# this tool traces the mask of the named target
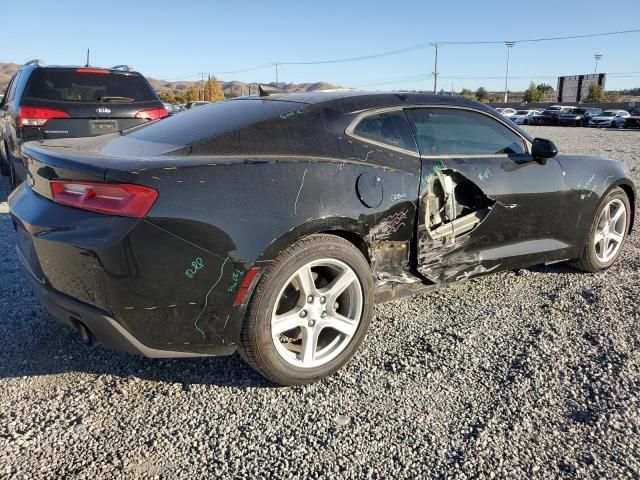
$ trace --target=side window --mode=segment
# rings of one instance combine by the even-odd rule
[[[525,152],[522,138],[506,126],[486,115],[476,112],[459,109],[431,108],[406,109],[407,116],[414,131],[421,155],[446,155],[519,154]]]
[[[15,92],[21,72],[19,70],[12,79],[6,94],[7,98],[7,102],[11,102],[14,98]]]
[[[405,114],[402,110],[399,110],[367,116],[360,121],[353,130],[353,134],[357,136],[375,141],[383,144],[412,151],[417,151],[415,141]]]

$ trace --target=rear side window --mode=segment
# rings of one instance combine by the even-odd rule
[[[120,72],[98,73],[86,73],[80,72],[75,69],[42,69],[34,70],[25,92],[25,97],[35,99],[72,102],[109,103],[107,102],[127,103],[157,100],[155,94],[146,80],[138,74]]]
[[[285,101],[252,99],[230,100],[204,105],[164,119],[159,122],[152,122],[142,127],[136,127],[125,133],[127,137],[150,142],[184,146],[193,144],[267,120],[276,118],[282,114],[290,112],[300,112],[306,105],[301,103]]]
[[[15,95],[15,93],[20,75],[21,75],[21,71],[18,71],[15,75],[11,81],[9,88],[6,95],[7,95],[7,102],[9,102],[13,100]]]
[[[404,113],[400,110],[367,116],[360,121],[353,130],[354,135],[378,142],[387,145],[413,151],[416,151],[416,145],[409,125]]]
[[[520,154],[525,152],[522,138],[513,131],[487,115],[467,110],[455,109],[422,108],[420,109],[407,109],[406,114],[416,134],[416,138],[421,154],[426,155],[467,155]]]

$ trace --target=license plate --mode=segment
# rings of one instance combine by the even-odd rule
[[[105,121],[99,120],[101,121],[90,121],[89,128],[91,135],[99,135],[111,133],[118,131],[117,125],[117,121],[109,120],[111,121]]]

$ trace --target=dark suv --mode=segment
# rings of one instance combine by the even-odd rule
[[[574,108],[565,113],[558,114],[558,124],[568,126],[580,126],[584,127],[587,126],[591,117],[597,116],[602,113],[602,109],[593,107],[582,107],[578,108]]]
[[[2,174],[10,176],[13,188],[26,177],[26,168],[22,161],[21,147],[24,142],[35,140],[96,136],[115,132],[167,116],[167,111],[146,78],[123,64],[109,69],[103,68],[59,66],[45,66],[38,60],[33,60],[20,67],[11,79],[0,105],[0,165]]]

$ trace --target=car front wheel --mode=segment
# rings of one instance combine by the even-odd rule
[[[587,272],[594,272],[609,268],[619,256],[626,238],[629,229],[630,215],[630,203],[627,195],[621,188],[615,187],[603,199],[595,215],[590,231],[589,236],[580,259],[574,265]]]
[[[284,251],[264,272],[250,301],[241,336],[240,353],[247,362],[269,380],[282,385],[306,384],[330,375],[343,366],[354,354],[365,336],[373,310],[373,282],[369,266],[363,254],[351,243],[337,236],[319,234],[303,238]]]

